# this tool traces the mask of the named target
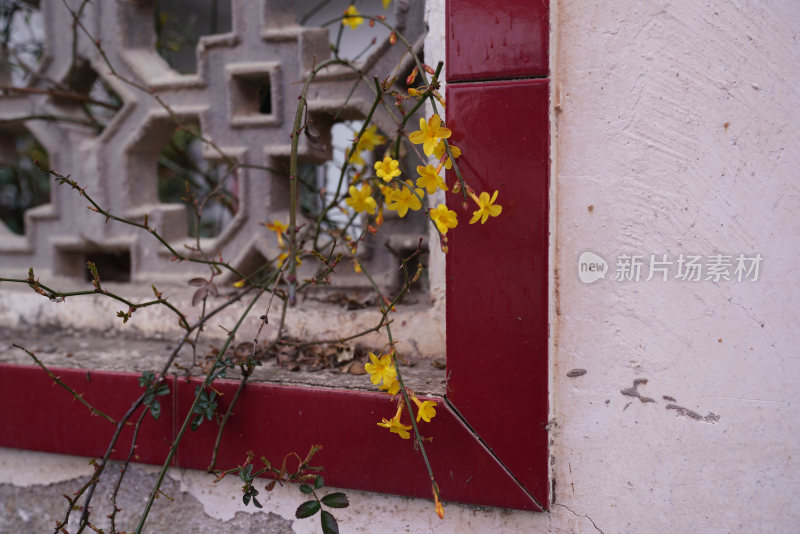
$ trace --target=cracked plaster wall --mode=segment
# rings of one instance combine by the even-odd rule
[[[376,528],[398,532],[789,532],[800,521],[797,434],[800,417],[792,405],[797,403],[800,298],[792,270],[800,243],[797,145],[800,5],[790,0],[771,2],[607,1],[592,3],[572,1],[553,2],[554,206],[553,216],[554,272],[551,433],[556,502],[551,513],[541,515],[447,505],[447,518],[440,523],[426,501],[348,491],[355,506],[339,514],[344,532],[376,532]],[[760,253],[764,257],[758,282],[617,282],[608,278],[586,286],[577,277],[577,256],[589,249],[612,263],[619,253],[664,254]],[[38,496],[86,474],[86,460],[7,450],[0,451],[0,493],[5,504],[21,489]],[[209,530],[242,521],[237,483],[212,487],[202,472],[173,472],[171,489],[184,489],[180,509],[203,510]],[[300,496],[294,488],[282,488],[262,500],[271,514],[255,519],[284,532],[316,532],[316,523],[291,519]],[[429,5],[431,28],[443,28],[442,1]]]

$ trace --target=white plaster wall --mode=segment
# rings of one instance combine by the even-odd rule
[[[800,307],[793,266],[800,250],[800,193],[797,186],[800,64],[800,4],[793,1],[731,2],[606,0],[591,2],[553,1],[554,130],[553,255],[555,259],[552,372],[553,448],[556,504],[550,514],[533,514],[447,505],[445,521],[437,520],[428,501],[350,492],[353,508],[339,514],[343,532],[483,533],[548,532],[793,532],[800,520],[797,436],[800,327],[796,312]],[[609,278],[587,286],[577,279],[577,256],[588,249],[613,262],[619,253],[662,254],[760,253],[764,257],[758,282],[616,282]],[[0,450],[0,484],[30,485],[73,479],[86,466],[85,460]],[[241,507],[236,481],[212,487],[202,472],[174,472],[184,488],[203,503],[208,515],[223,520]],[[266,508],[289,519],[300,498],[295,488],[283,488],[263,499]],[[639,393],[656,401],[649,404],[621,393],[638,378],[647,378]],[[430,28],[443,31],[442,0],[431,2]],[[666,408],[671,403],[720,420],[700,421]],[[296,521],[295,533],[317,532],[317,522]],[[569,379],[566,372],[580,367],[588,373]],[[28,471],[48,461],[46,470]]]
[[[800,3],[793,1],[606,1],[559,1],[555,66],[557,280],[556,348],[553,360],[556,500],[580,515],[587,514],[603,532],[795,532],[800,518],[798,452],[800,354],[799,303],[795,266],[800,248],[798,170],[800,82]],[[608,279],[586,286],[577,277],[578,255],[588,249],[613,262],[619,253],[664,254],[760,253],[764,257],[758,282],[618,282]],[[639,390],[656,401],[648,404],[619,393],[637,378],[649,379]],[[698,421],[665,408],[670,402],[719,419],[716,423]],[[574,367],[588,370],[576,379],[564,376]],[[594,527],[584,519],[578,531],[591,532]]]

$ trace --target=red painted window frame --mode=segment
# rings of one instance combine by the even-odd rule
[[[450,208],[459,212],[460,226],[452,234],[447,261],[447,392],[433,421],[421,428],[432,441],[425,445],[445,501],[537,511],[546,510],[549,501],[548,454],[548,280],[549,100],[548,59],[549,3],[526,0],[449,0],[447,4],[447,124],[454,132],[451,140],[465,152],[460,161],[465,178],[478,192],[498,189],[503,215],[487,224],[467,225],[473,206],[464,209],[458,196],[448,195]],[[432,490],[420,455],[409,442],[376,426],[376,421],[393,413],[393,403],[386,394],[345,390],[250,383],[244,391],[221,444],[217,465],[225,469],[242,463],[248,449],[277,463],[289,451],[304,455],[312,444],[324,445],[315,460],[325,467],[327,485],[427,498]],[[5,398],[0,414],[0,446],[94,457],[103,454],[114,427],[73,400],[38,368],[3,364],[0,368],[0,386]],[[158,422],[148,419],[139,434],[136,461],[160,465],[191,401],[197,380],[169,378],[171,395],[162,398],[163,412]],[[136,374],[58,368],[62,380],[113,417],[121,416],[141,391]],[[181,444],[173,462],[176,467],[207,469],[217,426],[206,424]],[[222,393],[220,409],[232,398],[237,383],[224,380],[214,386]],[[126,428],[116,449],[119,458],[126,454],[133,430]],[[450,171],[448,181],[452,187],[456,179]]]

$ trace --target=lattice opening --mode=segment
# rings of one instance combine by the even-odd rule
[[[184,74],[197,72],[197,61],[196,48],[201,36],[230,32],[232,27],[231,5],[229,0],[211,0],[207,2],[198,2],[194,0],[160,0],[155,2],[154,8],[155,14],[154,19],[156,35],[156,50],[174,70]]]
[[[254,127],[278,124],[278,109],[279,101],[278,96],[280,77],[280,67],[278,62],[260,62],[228,65],[226,69],[229,77],[231,122],[233,126],[240,127],[252,126]]]
[[[268,74],[266,75],[255,75],[251,76],[237,75],[233,76],[235,89],[234,98],[234,115],[251,115],[255,114],[270,115],[273,111],[271,82]]]
[[[34,162],[45,168],[49,167],[49,154],[26,129],[20,127],[15,130],[0,131],[0,220],[13,233],[23,235],[25,231],[25,212],[30,209],[50,202],[50,191],[51,187],[49,175],[37,167]]]
[[[119,111],[123,104],[122,99],[107,80],[98,73],[88,60],[78,57],[62,81],[50,90],[52,94],[52,102],[60,109],[60,120],[84,125],[94,128],[98,134],[103,131]]]
[[[110,245],[88,241],[80,243],[62,245],[57,249],[56,274],[73,278],[81,278],[86,281],[92,281],[92,276],[87,266],[87,262],[94,263],[100,276],[101,282],[130,282],[132,278],[132,257],[130,248],[120,244]]]
[[[185,128],[178,128],[161,150],[158,159],[158,200],[163,203],[181,203],[186,206],[188,233],[189,237],[217,237],[233,219],[239,210],[239,182],[235,173],[224,163],[217,161],[209,161],[203,157],[203,142],[191,132],[200,132],[198,124],[190,124]]]
[[[84,264],[90,261],[94,263],[102,280],[104,281],[123,282],[129,282],[131,279],[131,257],[129,249],[103,249],[103,250],[84,252]],[[85,279],[90,282],[92,278],[90,271],[86,269]]]
[[[37,2],[18,0],[4,0],[0,5],[0,26],[3,30],[0,36],[0,81],[5,82],[10,81],[13,86],[24,86],[32,79],[37,78],[36,73],[44,53],[44,41],[45,35],[43,18]]]
[[[339,50],[339,56],[352,59],[363,60],[376,50],[379,43],[388,39],[389,31],[381,25],[370,26],[365,23],[358,27],[356,33],[348,28],[337,25],[329,26],[329,37],[331,45],[338,46]],[[298,23],[306,27],[317,27],[337,17],[342,15],[343,4],[339,2],[320,2],[316,0],[296,0],[294,4]],[[380,9],[380,3],[376,0],[368,9],[363,5],[356,5],[359,10],[385,16],[387,24],[396,25],[395,7],[398,2],[394,2],[385,10]],[[340,26],[343,37],[339,37]]]

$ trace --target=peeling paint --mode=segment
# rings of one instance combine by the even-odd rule
[[[675,410],[678,415],[688,417],[694,420],[707,422],[710,423],[715,423],[720,420],[720,416],[710,412],[706,416],[702,416],[698,413],[690,409],[671,403],[666,406],[666,410]]]
[[[641,395],[641,394],[638,390],[638,386],[649,383],[646,378],[638,378],[633,381],[633,385],[631,387],[620,390],[620,394],[627,396],[638,398],[641,402],[646,403],[656,403],[655,399]]]

